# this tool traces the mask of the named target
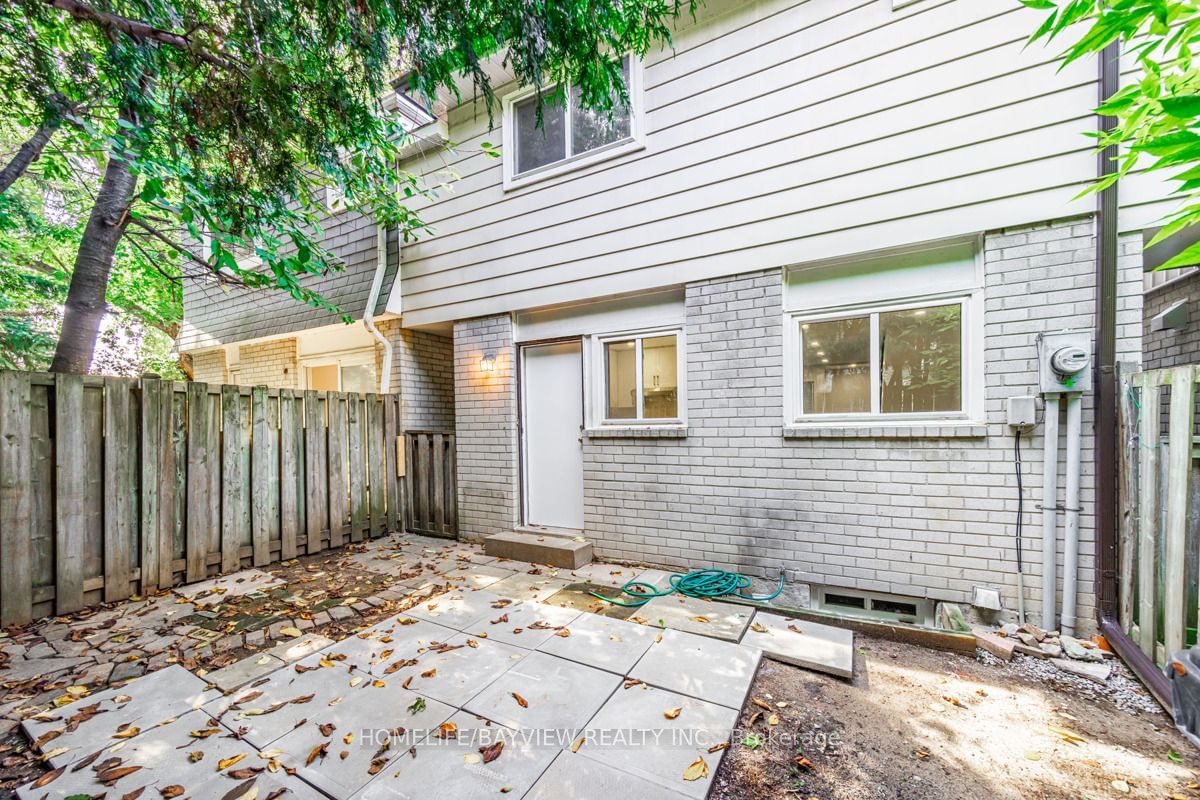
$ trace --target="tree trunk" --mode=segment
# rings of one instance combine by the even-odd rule
[[[34,162],[40,158],[44,148],[61,124],[62,118],[59,114],[46,119],[30,138],[20,148],[16,154],[0,173],[0,194],[4,193],[27,169]]]
[[[84,374],[89,370],[101,321],[106,311],[106,291],[116,249],[128,223],[128,214],[133,201],[136,178],[128,162],[114,153],[110,157],[77,253],[64,311],[63,323],[51,368],[53,372]],[[130,118],[125,109],[121,111],[121,118]]]

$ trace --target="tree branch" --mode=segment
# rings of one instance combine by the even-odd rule
[[[213,52],[196,43],[191,37],[191,33],[181,34],[159,28],[141,21],[130,19],[96,9],[79,0],[41,0],[45,4],[68,13],[78,21],[94,24],[114,39],[118,33],[129,37],[138,42],[151,41],[187,52],[201,60],[225,70],[240,71],[238,65],[222,54]]]

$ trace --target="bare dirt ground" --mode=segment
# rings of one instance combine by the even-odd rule
[[[1059,680],[1041,663],[1004,663],[859,636],[853,683],[764,660],[741,719],[742,727],[717,775],[711,797],[732,800],[775,798],[819,798],[823,800],[922,800],[974,798],[1187,798],[1200,798],[1200,754],[1174,728],[1169,717],[1133,688],[1123,667],[1118,667],[1120,692],[1092,692],[1069,679]],[[761,710],[762,715],[749,727],[750,716]]]

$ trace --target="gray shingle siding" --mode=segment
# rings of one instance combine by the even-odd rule
[[[184,318],[177,346],[181,352],[278,334],[295,332],[340,322],[338,314],[313,307],[277,290],[250,291],[236,288],[224,289],[214,281],[188,281],[184,287]],[[318,292],[342,312],[356,318],[362,317],[377,261],[377,226],[371,217],[351,211],[345,211],[324,221],[323,244],[346,264],[343,270],[305,279],[304,284]]]

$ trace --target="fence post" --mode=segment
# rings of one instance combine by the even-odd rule
[[[32,526],[31,448],[30,437],[31,413],[31,388],[28,373],[4,371],[0,373],[0,627],[29,622],[32,616],[31,546]]]
[[[130,422],[138,417],[132,413],[133,394],[131,380],[119,378],[104,378],[104,512],[104,596],[106,603],[130,597],[131,562],[134,528],[136,524],[136,483],[134,479],[133,461],[136,457],[136,438]]]
[[[1139,383],[1142,389],[1140,418],[1139,485],[1138,607],[1139,645],[1143,652],[1152,659],[1156,658],[1157,628],[1156,606],[1157,580],[1157,531],[1159,505],[1158,466],[1158,451],[1160,436],[1160,392],[1156,373],[1141,373]]]

